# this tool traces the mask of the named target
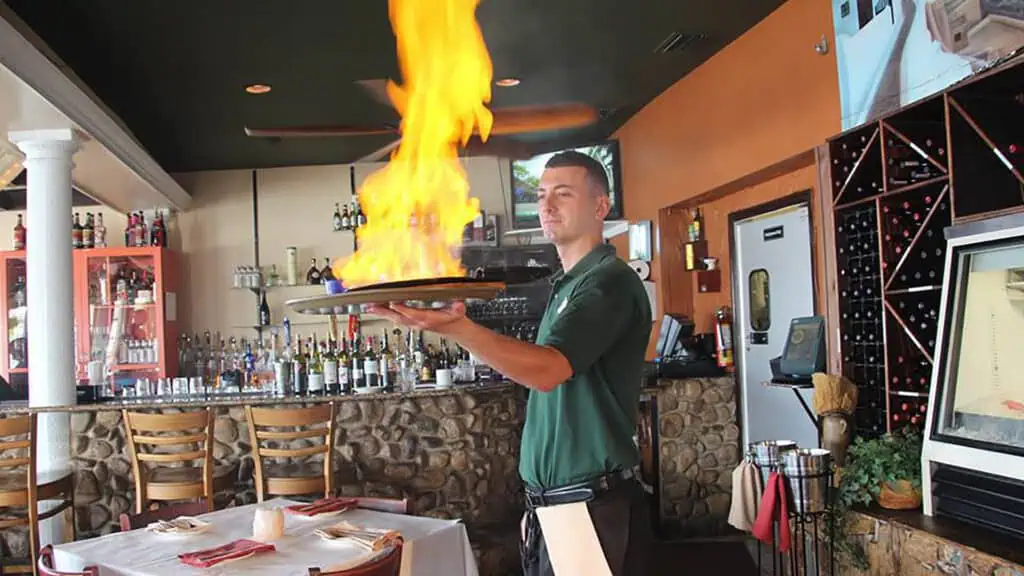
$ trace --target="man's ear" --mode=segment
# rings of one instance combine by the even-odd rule
[[[600,194],[597,196],[596,211],[596,215],[598,219],[603,221],[606,218],[610,211],[610,197],[606,194]]]

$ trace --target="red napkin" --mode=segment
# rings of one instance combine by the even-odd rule
[[[275,545],[246,539],[240,539],[230,543],[214,548],[179,554],[179,559],[183,564],[201,568],[207,568],[228,560],[238,559],[249,555],[258,553],[276,551]]]
[[[773,541],[773,521],[779,521],[779,550],[783,552],[788,551],[790,544],[790,528],[788,522],[788,507],[785,478],[776,472],[772,472],[768,478],[759,508],[759,512],[751,533],[759,540],[767,543]]]
[[[286,510],[290,513],[305,516],[314,516],[323,513],[335,512],[356,507],[359,500],[353,498],[335,497],[316,500],[310,504],[299,504],[286,507]]]

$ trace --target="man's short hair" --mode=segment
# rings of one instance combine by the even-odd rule
[[[554,155],[545,163],[545,168],[578,167],[584,169],[587,175],[600,194],[610,195],[610,188],[608,179],[608,175],[603,165],[596,159],[586,154],[573,150],[567,150]]]

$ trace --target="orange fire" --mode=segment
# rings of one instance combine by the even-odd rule
[[[398,54],[404,85],[388,84],[388,95],[401,116],[401,143],[386,166],[368,177],[358,191],[359,201],[367,223],[357,230],[359,249],[346,260],[335,262],[334,271],[347,289],[373,283],[465,275],[457,254],[465,226],[479,213],[479,200],[470,197],[468,180],[458,158],[458,146],[464,146],[475,132],[486,141],[494,118],[485,105],[490,101],[493,66],[474,13],[479,0],[389,0],[390,17],[397,40]]]

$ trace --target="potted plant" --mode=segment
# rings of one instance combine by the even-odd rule
[[[886,509],[913,509],[921,506],[921,461],[922,439],[920,433],[908,428],[904,429],[872,439],[857,438],[849,449],[847,465],[841,470],[839,496],[844,507],[856,505],[868,505],[873,500]]]

